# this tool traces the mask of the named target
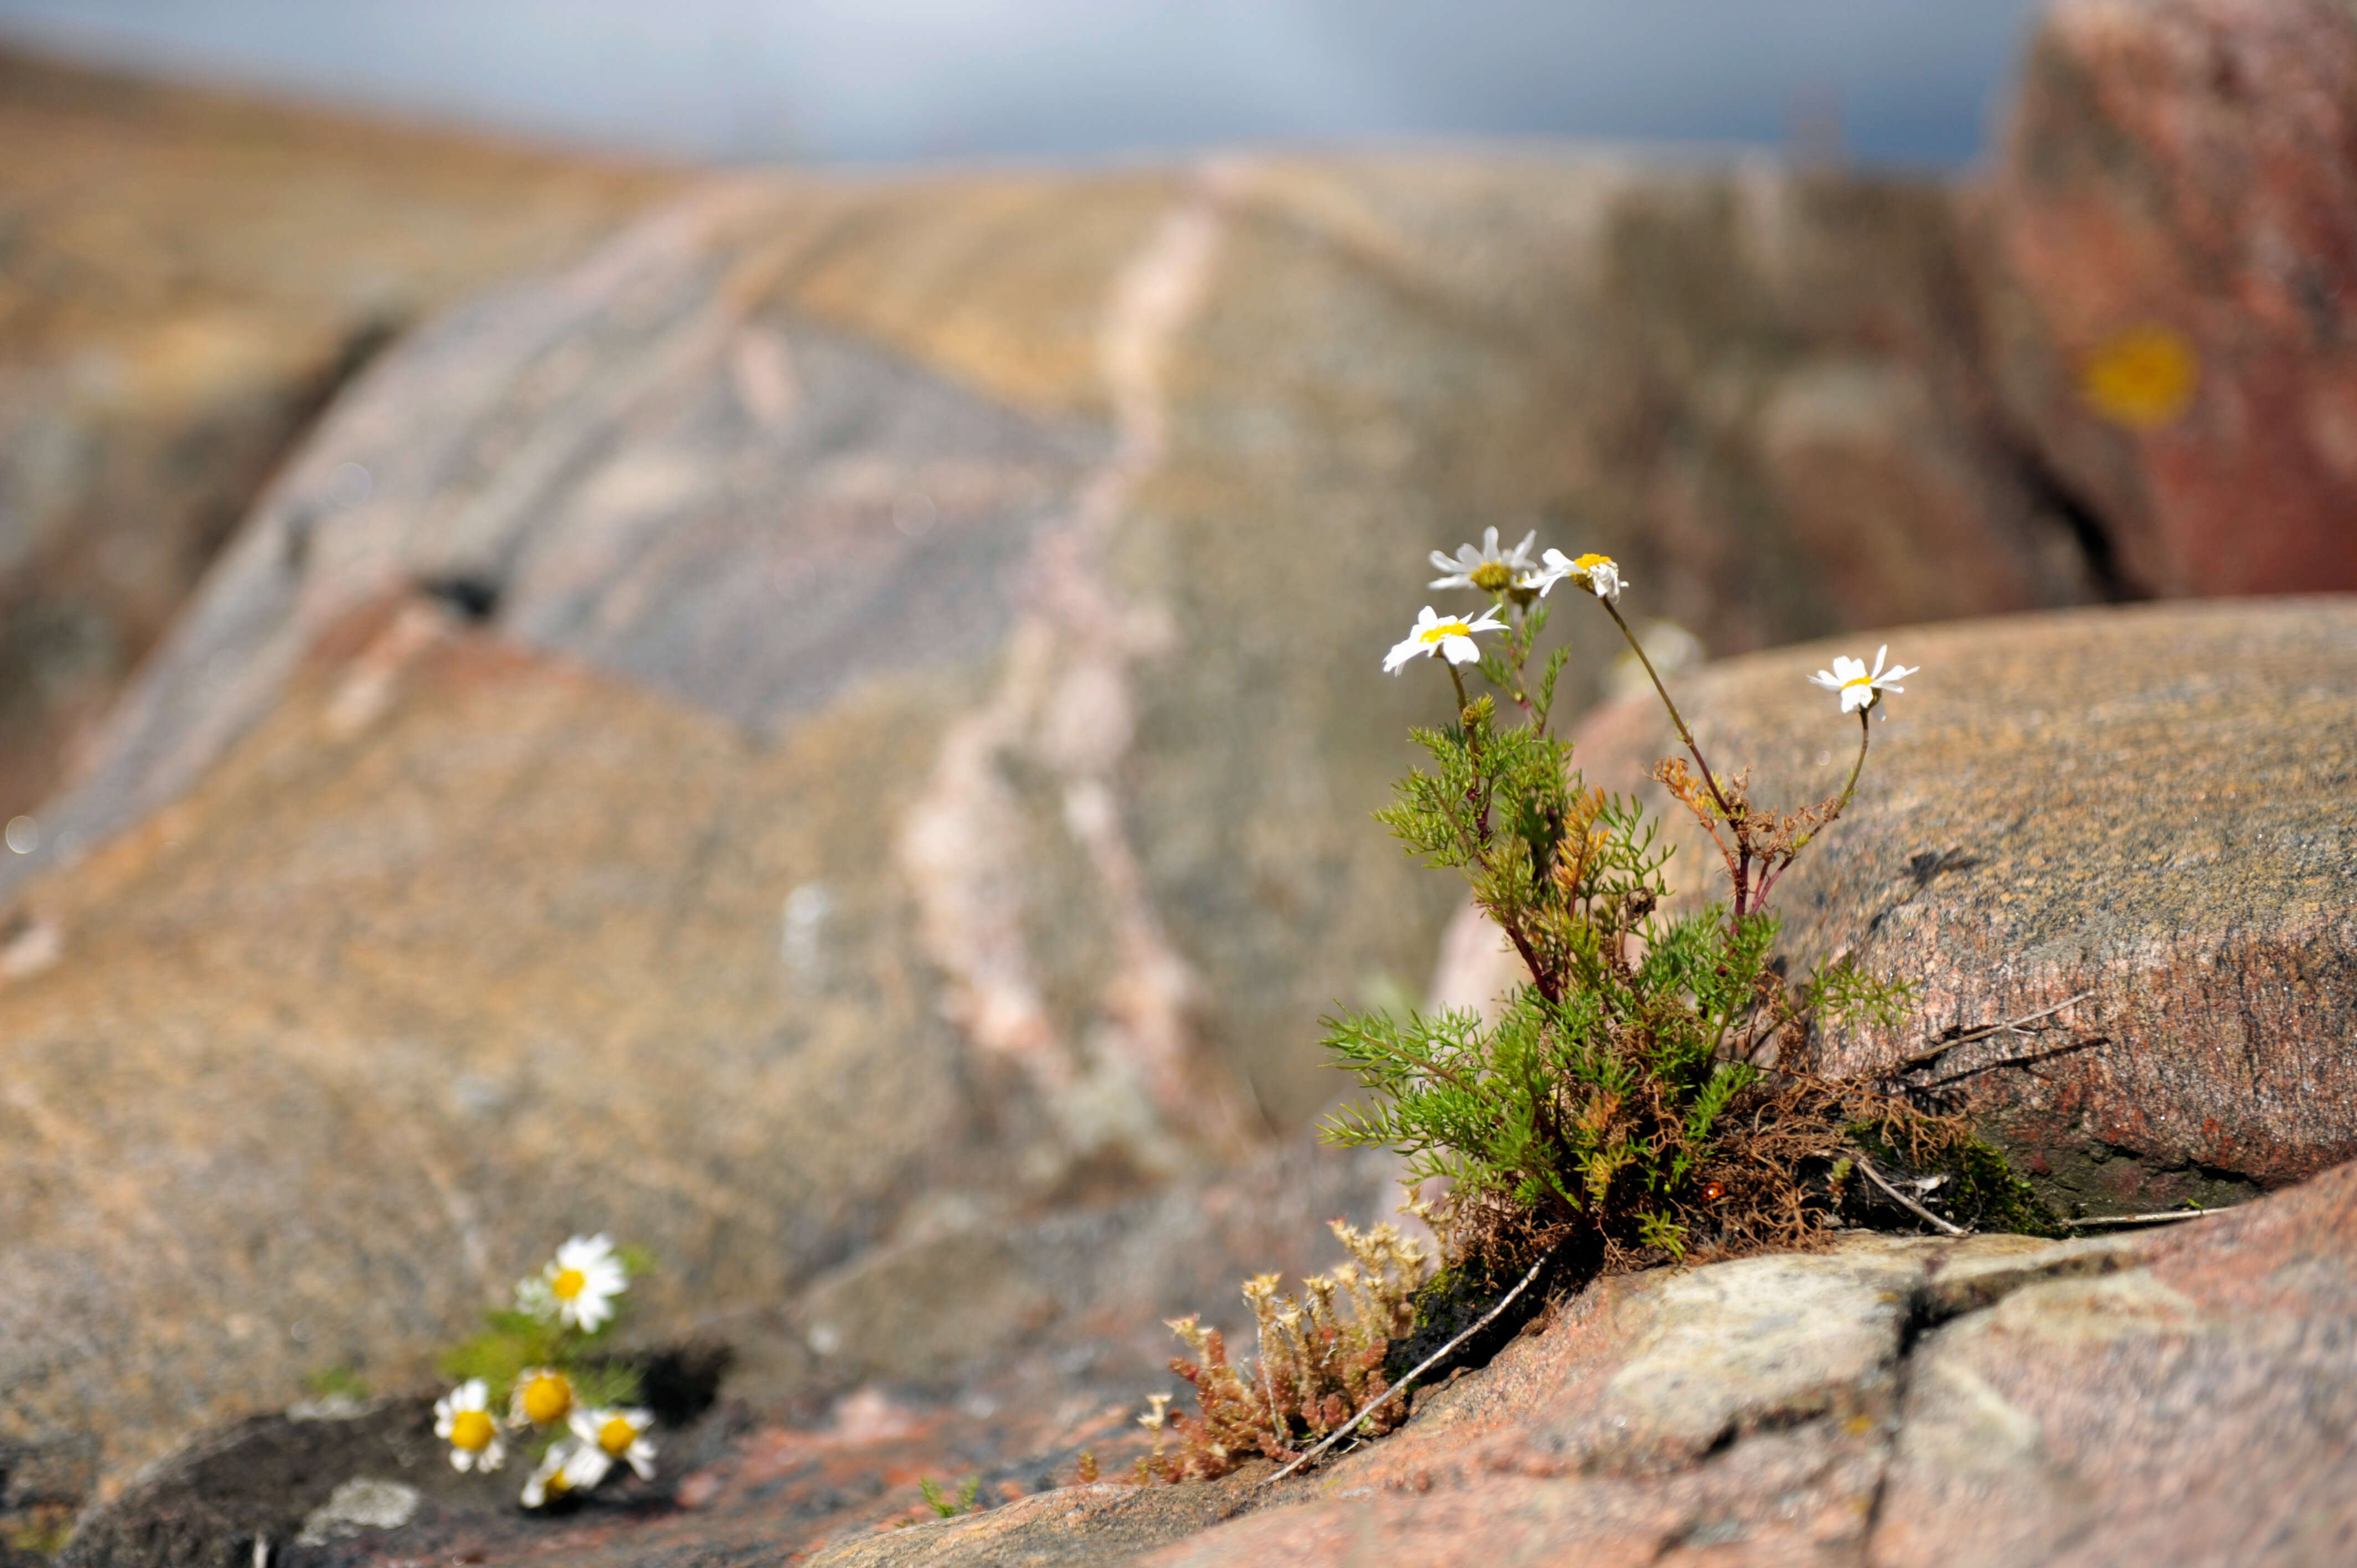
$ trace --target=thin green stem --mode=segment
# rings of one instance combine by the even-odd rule
[[[1794,842],[1781,858],[1781,863],[1767,869],[1762,877],[1753,908],[1762,908],[1776,882],[1807,845],[1839,816],[1852,800],[1868,748],[1871,732],[1870,707],[1859,710],[1861,727],[1861,745],[1844,789],[1831,811],[1814,831]]]
[[[1837,817],[1853,797],[1870,741],[1871,729],[1870,721],[1871,703],[1867,708],[1860,709],[1861,736],[1860,748],[1833,816]]]
[[[1673,723],[1681,740],[1695,759],[1711,796],[1726,819],[1732,822],[1736,818],[1718,787],[1714,775],[1662,680],[1641,644],[1610,599],[1598,596],[1598,601],[1617,625],[1651,680]]]

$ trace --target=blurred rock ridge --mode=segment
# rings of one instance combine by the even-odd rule
[[[450,1477],[415,1430],[432,1356],[564,1235],[601,1230],[652,1249],[640,1347],[729,1360],[653,1491],[565,1526],[585,1561],[778,1562],[839,1535],[845,1561],[1561,1560],[1574,1539],[1670,1562],[2173,1561],[2142,1501],[2275,1434],[2266,1491],[2197,1493],[2275,1563],[2322,1561],[2351,1536],[2349,1160],[2357,1156],[2357,14],[2325,0],[2069,0],[2046,17],[1994,166],[1961,185],[1753,161],[1692,166],[1603,150],[1226,156],[1173,167],[830,175],[602,168],[8,63],[0,72],[0,192],[16,219],[0,317],[0,818],[18,813],[0,875],[0,1557],[83,1516],[79,1562],[345,1562],[538,1550],[531,1526]],[[1056,1492],[1082,1446],[1117,1456],[1179,1312],[1240,1318],[1236,1278],[1330,1262],[1325,1219],[1389,1215],[1392,1165],[1308,1147],[1306,1128],[1343,1086],[1319,1060],[1320,1013],[1425,995],[1480,1004],[1510,978],[1452,894],[1370,823],[1436,692],[1376,666],[1422,598],[1425,556],[1491,527],[1618,558],[1650,635],[1721,661],[1673,677],[1706,742],[1797,804],[1854,740],[1806,672],[1881,641],[1924,671],[1878,725],[1865,794],[1777,897],[1801,957],[1850,950],[1923,985],[1933,1035],[1835,1040],[1837,1066],[1949,1089],[2066,1212],[2255,1202],[2246,1213],[2104,1244],[1899,1243],[1621,1283],[1577,1302],[1295,1509],[1239,1489]],[[1609,626],[1568,603],[1587,781],[1636,791],[1665,739],[1619,687]],[[902,1492],[954,1466],[1044,1498],[863,1544]],[[1790,1314],[1829,1326],[1806,1384],[1707,1395],[1728,1356],[1769,1379]],[[399,1477],[411,1524],[305,1524],[344,1481]],[[359,1412],[268,1415],[329,1372],[389,1396]]]

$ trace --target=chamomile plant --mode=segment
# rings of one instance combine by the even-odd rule
[[[650,1412],[639,1407],[640,1380],[637,1369],[605,1348],[626,1307],[630,1283],[646,1272],[646,1260],[601,1235],[568,1239],[543,1268],[516,1283],[511,1306],[486,1313],[486,1329],[444,1356],[441,1369],[459,1382],[436,1404],[436,1435],[449,1444],[449,1460],[459,1471],[499,1469],[511,1446],[526,1455],[523,1506],[535,1509],[594,1488],[619,1466],[649,1477],[655,1455]]]
[[[1328,1049],[1372,1094],[1329,1122],[1331,1142],[1390,1147],[1407,1157],[1410,1176],[1443,1189],[1433,1209],[1449,1268],[1508,1277],[1539,1253],[1563,1253],[1585,1271],[1807,1242],[1839,1218],[1851,1182],[1876,1162],[1953,1167],[1948,1223],[2025,1220],[2026,1194],[1960,1123],[1808,1069],[1818,1030],[1857,1020],[1896,1025],[1912,1010],[1913,992],[1839,958],[1796,975],[1778,951],[1779,920],[1767,905],[1778,879],[1856,798],[1878,711],[1917,669],[1844,657],[1813,677],[1859,725],[1857,756],[1839,793],[1785,811],[1752,800],[1747,773],[1714,769],[1619,607],[1631,581],[1610,556],[1546,549],[1534,564],[1528,539],[1514,553],[1464,546],[1465,569],[1444,582],[1489,599],[1478,614],[1426,609],[1383,668],[1402,676],[1428,645],[1449,661],[1447,720],[1413,733],[1431,764],[1404,779],[1381,819],[1415,857],[1466,877],[1476,903],[1522,960],[1525,977],[1490,1018],[1469,1010],[1361,1014],[1329,1019]],[[1637,800],[1587,785],[1552,719],[1567,644],[1536,657],[1560,585],[1591,600],[1646,671],[1685,754],[1660,764],[1653,777],[1695,815],[1723,857],[1727,896],[1706,908],[1673,912],[1664,872],[1669,852]]]
[[[1254,1360],[1231,1363],[1223,1341],[1189,1317],[1173,1325],[1194,1354],[1170,1365],[1199,1394],[1198,1415],[1154,1405],[1149,1479],[1208,1477],[1257,1455],[1297,1466],[1348,1433],[1372,1435],[1399,1422],[1402,1380],[1432,1369],[1544,1273],[1556,1294],[1600,1273],[1813,1244],[1843,1222],[2049,1230],[2052,1220],[1968,1125],[1877,1088],[1816,1074],[1811,1058],[1820,1029],[1858,1020],[1895,1026],[1913,1011],[1914,993],[1839,957],[1800,972],[1778,950],[1780,926],[1768,903],[1778,879],[1856,799],[1878,714],[1916,669],[1844,658],[1810,678],[1835,696],[1826,721],[1858,720],[1858,754],[1839,793],[1783,811],[1753,800],[1747,774],[1713,768],[1620,607],[1631,581],[1609,555],[1501,547],[1492,529],[1480,543],[1430,556],[1444,575],[1429,585],[1486,598],[1469,608],[1424,607],[1381,662],[1388,675],[1448,683],[1443,722],[1411,732],[1428,762],[1402,779],[1381,820],[1426,865],[1459,874],[1524,971],[1491,1015],[1462,1008],[1346,1015],[1326,1020],[1328,1050],[1370,1093],[1328,1122],[1329,1142],[1389,1148],[1406,1159],[1412,1212],[1440,1240],[1437,1270],[1390,1233],[1341,1233],[1354,1262],[1305,1283],[1311,1306],[1276,1298],[1274,1275],[1244,1285],[1259,1329]],[[1670,852],[1637,799],[1588,785],[1554,720],[1567,645],[1538,657],[1554,611],[1589,600],[1643,670],[1683,747],[1652,774],[1698,821],[1724,860],[1726,897],[1697,908],[1674,904],[1664,873]],[[1410,1373],[1404,1353],[1440,1345]]]

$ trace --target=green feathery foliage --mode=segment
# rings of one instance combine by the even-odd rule
[[[1373,1095],[1329,1122],[1331,1142],[1392,1148],[1407,1157],[1412,1179],[1445,1181],[1448,1193],[1435,1210],[1451,1265],[1499,1278],[1576,1238],[1590,1269],[1684,1255],[1698,1241],[1717,1253],[1804,1241],[1837,1213],[1852,1168],[1835,1171],[1857,1123],[1905,1121],[1910,1149],[1955,1166],[1954,1196],[1975,1195],[1975,1217],[2031,1219],[2001,1159],[1960,1126],[1800,1072],[1816,1032],[1829,1025],[1899,1023],[1912,1010],[1912,991],[1840,957],[1793,981],[1776,951],[1780,922],[1763,905],[1777,877],[1851,800],[1870,736],[1861,706],[1859,759],[1841,794],[1787,813],[1751,803],[1744,777],[1712,773],[1664,689],[1654,683],[1698,772],[1674,759],[1654,775],[1695,812],[1727,860],[1730,901],[1668,915],[1667,849],[1637,802],[1588,788],[1548,722],[1564,650],[1525,679],[1547,612],[1540,592],[1566,579],[1589,591],[1620,629],[1618,566],[1599,556],[1570,562],[1550,553],[1549,568],[1480,583],[1492,601],[1481,622],[1422,622],[1387,664],[1443,658],[1455,693],[1453,723],[1411,732],[1429,762],[1402,779],[1381,819],[1414,856],[1465,877],[1474,900],[1519,954],[1528,976],[1488,1021],[1469,1011],[1352,1014],[1323,1020],[1332,1058]],[[1460,663],[1491,689],[1469,697]],[[1477,634],[1495,639],[1471,660]]]
[[[1246,1285],[1260,1326],[1257,1366],[1230,1365],[1222,1339],[1190,1317],[1173,1325],[1197,1354],[1170,1365],[1197,1390],[1200,1416],[1168,1412],[1159,1395],[1146,1424],[1178,1427],[1179,1451],[1140,1461],[1140,1478],[1177,1480],[1220,1475],[1254,1454],[1289,1463],[1332,1433],[1379,1434],[1406,1417],[1394,1380],[1431,1357],[1462,1354],[1458,1334],[1490,1333],[1505,1282],[1555,1264],[1554,1285],[1667,1259],[1810,1245],[1840,1219],[2050,1231],[2053,1219],[1965,1122],[1808,1069],[1818,1031],[1847,1024],[1897,1026],[1913,1013],[1914,992],[1838,956],[1794,980],[1766,902],[1778,878],[1854,798],[1880,695],[1909,671],[1841,659],[1817,677],[1860,722],[1858,757],[1840,794],[1787,812],[1755,806],[1744,774],[1715,774],[1618,608],[1620,570],[1606,557],[1499,552],[1494,529],[1482,545],[1434,562],[1491,602],[1477,619],[1425,612],[1383,662],[1394,673],[1427,657],[1442,663],[1455,697],[1448,724],[1411,732],[1429,762],[1403,779],[1380,818],[1415,857],[1465,877],[1476,904],[1520,956],[1526,976],[1489,1017],[1467,1009],[1374,1011],[1324,1019],[1328,1050],[1372,1095],[1329,1121],[1329,1142],[1398,1151],[1413,1181],[1446,1184],[1435,1201],[1412,1187],[1408,1208],[1441,1238],[1441,1272],[1368,1270],[1384,1289],[1348,1322],[1318,1320],[1308,1342],[1272,1306],[1275,1275]],[[1528,677],[1553,586],[1566,582],[1596,598],[1652,679],[1688,757],[1665,760],[1652,775],[1695,815],[1726,862],[1727,900],[1672,914],[1667,849],[1637,801],[1588,788],[1548,723],[1566,651],[1559,647]],[[1490,688],[1469,695],[1465,667]]]

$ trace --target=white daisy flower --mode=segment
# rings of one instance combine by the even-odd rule
[[[1528,553],[1536,538],[1534,530],[1510,551],[1500,552],[1498,529],[1487,527],[1480,548],[1469,543],[1460,546],[1456,557],[1436,550],[1428,556],[1433,565],[1446,575],[1428,585],[1431,588],[1469,587],[1494,593],[1522,585],[1522,579],[1536,568]]]
[[[560,1445],[565,1449],[565,1456],[559,1474],[566,1489],[576,1492],[587,1492],[601,1484],[613,1466],[614,1459],[596,1442],[576,1440]]]
[[[614,1314],[613,1298],[627,1289],[628,1273],[607,1234],[572,1238],[563,1244],[541,1274],[519,1283],[516,1293],[518,1309],[544,1320],[553,1314],[563,1322],[593,1333]]]
[[[1460,618],[1438,616],[1431,607],[1425,607],[1407,637],[1393,647],[1383,660],[1384,671],[1395,673],[1415,657],[1439,652],[1453,665],[1477,660],[1480,652],[1473,639],[1475,633],[1507,629],[1493,607],[1482,612],[1480,618],[1469,622]]]
[[[488,1409],[488,1385],[480,1379],[470,1379],[436,1402],[436,1436],[451,1444],[450,1463],[462,1473],[478,1468],[486,1473],[499,1468],[504,1461],[504,1448],[498,1423]]]
[[[563,1373],[548,1367],[523,1369],[516,1379],[511,1402],[511,1421],[517,1424],[547,1425],[565,1420],[574,1409],[575,1396],[571,1383]]]
[[[1521,584],[1544,597],[1556,583],[1567,579],[1596,595],[1600,599],[1616,604],[1625,582],[1614,559],[1592,552],[1574,559],[1551,547],[1544,553],[1544,567]]]
[[[570,1420],[570,1429],[580,1444],[598,1449],[609,1461],[625,1462],[643,1479],[651,1479],[657,1449],[645,1434],[651,1428],[652,1417],[647,1410],[608,1408],[576,1412]]]
[[[1871,672],[1862,660],[1842,656],[1835,657],[1831,672],[1821,670],[1810,678],[1813,683],[1839,693],[1843,714],[1875,707],[1882,692],[1904,692],[1897,681],[1919,671],[1921,667],[1894,666],[1886,671],[1883,667],[1888,650],[1885,644],[1879,648]]]
[[[577,1456],[577,1444],[560,1440],[546,1451],[522,1490],[521,1498],[522,1506],[528,1509],[540,1509],[578,1488],[573,1475],[573,1462]],[[597,1476],[602,1478],[602,1467]]]

